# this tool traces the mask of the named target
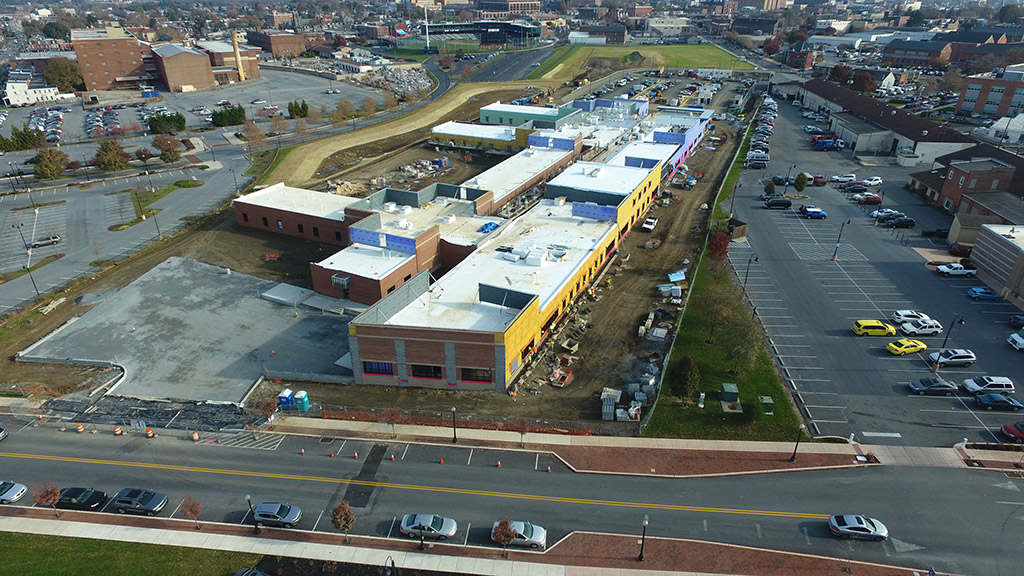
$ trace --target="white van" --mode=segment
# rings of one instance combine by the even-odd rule
[[[762,153],[748,153],[746,157],[746,161],[749,162],[753,161],[766,162],[766,163],[770,162],[770,155]]]

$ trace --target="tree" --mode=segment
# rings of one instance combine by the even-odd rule
[[[156,134],[170,134],[176,131],[184,131],[186,128],[186,120],[185,116],[178,112],[171,114],[158,114],[151,116],[148,120],[149,131]]]
[[[955,93],[959,93],[962,83],[962,77],[959,70],[950,68],[946,70],[939,83],[939,89],[943,91],[947,91]]]
[[[125,169],[128,165],[128,157],[120,143],[112,139],[101,141],[96,157],[98,168],[104,171],[116,171]]]
[[[246,121],[245,108],[240,106],[222,109],[214,111],[211,117],[213,125],[219,127],[226,126],[241,125]]]
[[[261,148],[266,139],[266,136],[262,130],[251,120],[246,120],[243,126],[243,132],[247,140],[250,153]]]
[[[44,36],[55,39],[62,39],[66,41],[71,41],[71,29],[59,22],[54,21],[46,24],[42,27],[41,31]]]
[[[148,166],[148,161],[152,159],[153,155],[152,151],[148,148],[144,147],[140,147],[136,149],[134,154],[136,158],[144,163],[144,165]]]
[[[355,513],[347,501],[341,500],[338,504],[332,511],[332,522],[337,529],[345,533],[346,543],[348,540],[348,533],[354,524],[356,517]]]
[[[316,124],[320,124],[323,120],[323,108],[322,106],[319,108],[311,108],[306,118],[310,123]]]
[[[397,437],[396,425],[401,419],[403,415],[403,410],[398,407],[391,407],[384,410],[381,416],[381,422],[391,426],[392,438]]]
[[[515,416],[510,418],[509,422],[511,427],[520,433],[520,443],[521,447],[525,447],[525,434],[530,432],[532,425],[531,419],[521,416]]]
[[[174,137],[166,134],[158,134],[153,138],[152,145],[156,150],[160,151],[160,158],[165,163],[170,163],[178,161],[181,157],[180,149],[182,145],[181,141]]]
[[[843,65],[837,65],[832,68],[829,75],[829,80],[830,80],[840,85],[846,85],[853,73],[852,69],[850,67]]]
[[[872,92],[878,87],[874,76],[870,73],[866,71],[861,71],[854,74],[852,86],[851,86],[853,90],[861,92]]]
[[[39,150],[35,158],[35,173],[38,178],[46,180],[50,180],[59,178],[63,176],[65,172],[65,164],[69,159],[66,153],[53,148]]]
[[[282,114],[274,114],[270,119],[270,126],[271,132],[278,134],[278,135],[288,130],[289,124]]]
[[[1002,23],[1017,23],[1024,15],[1024,9],[1015,4],[1005,4],[998,10],[997,19]]]
[[[356,112],[354,104],[350,101],[346,99],[340,99],[336,105],[336,111],[341,112],[346,120],[354,116]]]
[[[65,93],[73,91],[77,88],[84,87],[84,82],[79,64],[63,57],[54,57],[47,60],[43,68],[43,79],[49,84],[57,86],[58,90]]]
[[[804,172],[800,172],[796,177],[794,182],[793,187],[797,192],[801,192],[806,188],[808,183],[806,175]]]
[[[32,493],[33,499],[38,506],[49,506],[53,508],[57,517],[61,516],[55,505],[60,500],[60,490],[57,485],[49,481],[45,481],[33,488]]]
[[[300,117],[304,118],[308,116],[309,112],[309,106],[307,102],[303,99],[299,110],[300,112]]]
[[[516,536],[516,532],[513,528],[510,519],[505,516],[498,521],[497,525],[493,528],[491,538],[496,542],[500,543],[503,547],[503,555],[507,555],[507,546],[513,542]]]
[[[778,53],[781,48],[781,39],[777,37],[766,38],[763,44],[762,49],[767,56],[771,56]]]
[[[191,494],[186,494],[185,498],[182,504],[182,514],[186,517],[194,520],[196,529],[200,529],[200,525],[198,521],[198,516],[202,509],[202,504]]]
[[[364,100],[361,109],[362,114],[363,118],[368,119],[373,117],[376,113],[377,107],[375,101],[371,97],[367,96]]]
[[[78,160],[70,160],[64,163],[65,169],[72,172],[76,172],[84,166],[83,162]]]
[[[723,351],[725,360],[733,364],[729,371],[730,375],[735,376],[739,374],[740,365],[747,366],[751,363],[760,347],[760,336],[759,327],[755,319],[743,309],[737,308],[732,308],[732,313],[725,315],[723,321],[722,341],[719,345]]]
[[[460,70],[460,79],[465,81],[469,79],[472,74],[472,68],[469,66],[463,66]]]
[[[770,179],[764,186],[763,190],[765,194],[770,196],[775,193],[775,184]]]
[[[391,92],[384,92],[384,108],[390,110],[398,107],[398,101],[395,95]]]
[[[721,231],[717,231],[712,233],[708,243],[709,256],[714,260],[723,261],[727,256],[730,237],[726,232]]]
[[[716,328],[723,324],[723,320],[736,301],[740,301],[740,295],[734,284],[726,282],[720,282],[715,284],[701,294],[701,304],[700,308],[709,321],[710,329],[708,337],[704,342],[709,344],[714,343]],[[714,262],[720,266],[722,262]]]
[[[294,121],[294,133],[302,139],[309,134],[309,127],[305,118],[299,118]]]
[[[348,121],[348,116],[341,110],[337,110],[331,114],[330,121],[333,126],[339,127],[344,125]]]
[[[696,361],[688,355],[681,358],[672,374],[672,378],[668,380],[667,384],[671,393],[683,400],[688,398],[692,398],[699,388],[700,384],[700,373]]]

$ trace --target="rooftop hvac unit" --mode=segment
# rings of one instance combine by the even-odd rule
[[[383,204],[383,209],[386,211],[390,213],[395,212],[397,208],[397,204],[394,202],[387,202]]]
[[[446,224],[451,224],[455,223],[456,219],[456,218],[455,214],[447,214],[442,218],[442,222]]]
[[[513,262],[519,261],[521,257],[520,255],[513,252],[501,252],[501,257],[506,260]]]
[[[410,205],[402,205],[400,209],[402,214],[406,214],[407,215],[412,213],[414,208]]]
[[[396,222],[395,226],[401,229],[408,230],[412,228],[412,223],[405,218],[401,218]]]

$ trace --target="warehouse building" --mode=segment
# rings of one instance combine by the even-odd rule
[[[582,116],[579,110],[570,105],[554,108],[497,103],[480,108],[480,123],[490,125],[520,126],[529,123],[533,129],[549,129],[556,130],[566,125],[582,122]]]
[[[169,91],[174,92],[186,92],[210,88],[217,85],[211,66],[209,57],[206,53],[191,47],[174,44],[158,44],[151,47],[157,68]]]
[[[458,149],[510,154],[521,151],[527,147],[529,136],[534,130],[518,127],[482,125],[450,121],[434,127],[428,142],[432,145]]]

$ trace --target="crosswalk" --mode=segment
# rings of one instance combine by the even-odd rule
[[[831,260],[834,253],[836,253],[836,244],[802,243],[790,242],[789,246],[801,260],[815,261],[826,260]],[[844,261],[868,261],[867,257],[850,244],[840,244],[838,250],[837,259]]]
[[[229,435],[223,434],[219,435],[214,445],[226,447],[241,448],[263,450],[276,450],[284,440],[284,435],[246,432],[241,432]]]

